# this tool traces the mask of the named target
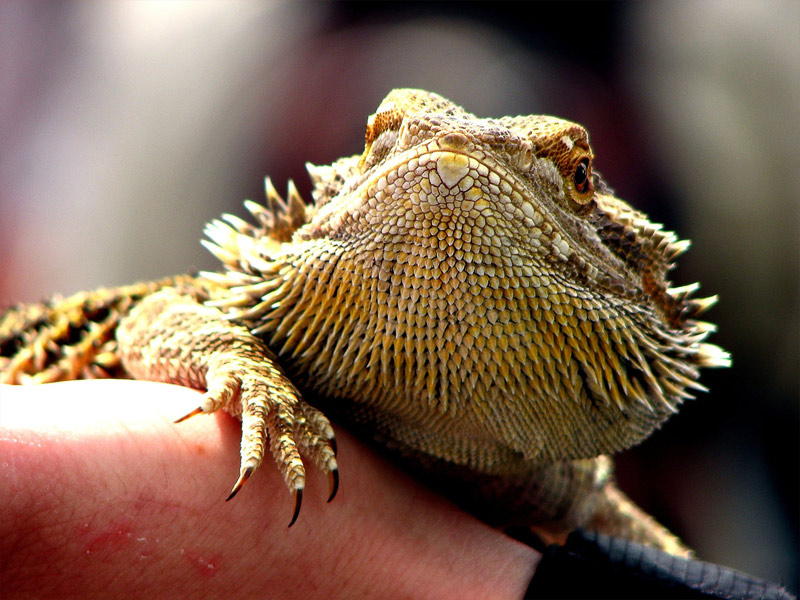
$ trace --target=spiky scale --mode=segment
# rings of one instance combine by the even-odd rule
[[[332,431],[324,416],[304,401],[306,394],[431,477],[460,502],[490,522],[555,522],[565,530],[617,511],[616,531],[678,552],[676,539],[654,524],[643,525],[609,482],[611,464],[603,455],[643,440],[697,390],[699,368],[728,365],[728,354],[704,340],[714,328],[693,318],[711,306],[716,298],[693,299],[694,286],[673,288],[665,276],[689,245],[613,195],[591,170],[593,154],[583,127],[546,115],[482,120],[440,97],[420,90],[394,90],[368,121],[364,153],[324,166],[308,165],[314,204],[307,207],[290,181],[285,201],[267,177],[266,206],[245,202],[254,224],[229,214],[207,225],[204,243],[222,262],[226,271],[88,295],[107,303],[109,329],[69,299],[37,311],[11,310],[0,322],[0,370],[5,380],[88,376],[109,372],[209,386],[207,410],[226,409],[244,419],[242,462],[234,494],[260,463],[268,447],[296,499],[295,520],[305,487],[303,455],[329,475],[332,494],[339,485]]]

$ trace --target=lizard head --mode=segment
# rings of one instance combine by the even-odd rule
[[[444,98],[428,92],[404,89],[391,92],[367,122],[364,153],[328,167],[308,166],[316,187],[314,194],[318,213],[312,224],[298,232],[301,239],[337,239],[381,236],[394,250],[403,247],[442,263],[456,264],[469,270],[472,264],[548,263],[543,268],[563,272],[595,289],[636,300],[646,294],[669,324],[678,327],[709,306],[709,300],[689,300],[687,294],[670,295],[666,274],[675,258],[689,247],[683,242],[616,197],[593,169],[593,153],[584,127],[555,117],[538,115],[496,119],[479,119]]]
[[[532,458],[554,459],[586,457],[621,449],[646,437],[698,388],[699,367],[727,365],[727,354],[704,340],[713,327],[694,318],[715,300],[690,298],[694,287],[672,288],[666,276],[675,258],[688,246],[618,198],[595,171],[587,131],[579,125],[547,115],[480,119],[438,95],[418,90],[394,90],[367,121],[364,152],[324,167],[309,165],[315,203],[298,222],[291,240],[276,245],[276,224],[292,210],[250,208],[263,224],[261,230],[239,223],[212,236],[238,285],[227,305],[313,380],[313,386],[328,397],[372,398],[400,423],[414,422],[438,435],[438,421],[447,429],[457,422],[465,439],[502,439],[508,448]]]

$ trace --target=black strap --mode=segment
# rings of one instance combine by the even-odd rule
[[[795,596],[782,586],[761,580],[727,567],[695,560],[676,557],[652,548],[625,540],[591,532],[576,531],[569,536],[564,546],[549,546],[545,551],[524,598],[719,598],[743,600],[796,600]]]

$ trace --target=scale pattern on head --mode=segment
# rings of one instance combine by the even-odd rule
[[[268,208],[249,203],[256,226],[230,216],[209,226],[210,247],[226,264],[231,296],[217,302],[264,337],[293,373],[302,373],[303,385],[325,398],[369,405],[363,416],[387,435],[427,453],[489,471],[504,452],[536,462],[586,457],[621,449],[645,438],[697,389],[698,368],[726,365],[729,357],[716,346],[703,342],[713,327],[694,318],[715,300],[689,298],[695,287],[671,288],[666,276],[673,259],[689,246],[617,198],[594,171],[587,132],[579,125],[546,115],[479,119],[440,96],[419,90],[394,90],[368,120],[364,152],[324,167],[310,166],[315,204],[305,208],[292,187],[287,206],[268,183]]]

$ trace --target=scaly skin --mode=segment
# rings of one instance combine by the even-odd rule
[[[689,298],[695,287],[671,288],[665,274],[687,245],[617,198],[592,169],[593,154],[583,127],[547,115],[481,120],[433,93],[395,89],[368,120],[364,153],[321,167],[309,165],[315,203],[307,207],[291,184],[287,204],[267,182],[268,207],[246,202],[255,225],[229,215],[208,225],[206,246],[225,264],[223,271],[87,293],[41,305],[12,308],[0,319],[0,381],[15,383],[111,375],[179,383],[208,391],[196,413],[225,409],[243,419],[242,466],[233,495],[260,464],[268,447],[296,499],[296,518],[304,485],[303,456],[330,475],[333,494],[338,480],[332,429],[321,409],[361,432],[469,510],[492,524],[534,526],[537,532],[558,537],[578,526],[589,526],[681,554],[688,551],[678,540],[629,501],[613,484],[610,454],[648,437],[699,386],[699,368],[727,366],[728,354],[704,340],[714,327],[694,319],[716,300]]]

